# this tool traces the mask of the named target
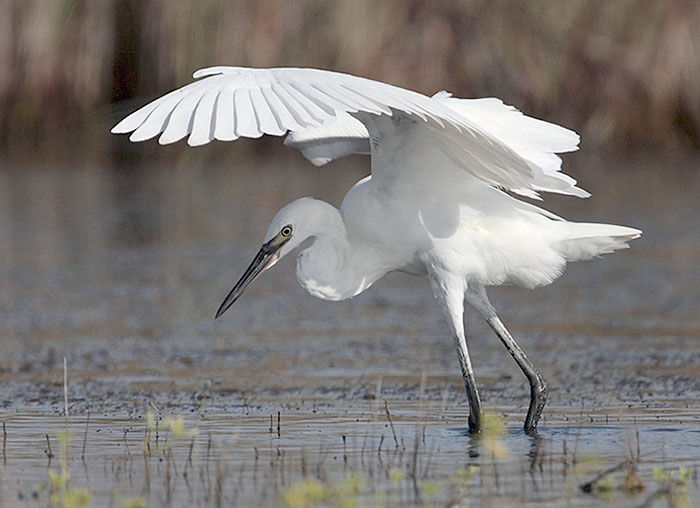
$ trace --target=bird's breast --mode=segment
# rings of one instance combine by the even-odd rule
[[[341,293],[337,287],[328,284],[305,275],[303,270],[297,270],[297,278],[300,285],[311,295],[324,300],[335,301],[339,301],[348,298]]]

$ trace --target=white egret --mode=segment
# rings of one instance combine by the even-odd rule
[[[345,196],[340,209],[314,198],[301,198],[282,208],[273,218],[258,254],[219,308],[216,318],[226,311],[258,276],[301,245],[296,267],[298,282],[312,295],[329,300],[343,300],[359,294],[388,272],[399,271],[429,277],[434,295],[446,315],[455,342],[470,407],[468,423],[471,432],[480,432],[483,418],[463,324],[464,300],[482,314],[530,382],[530,403],[524,425],[526,432],[534,432],[547,399],[547,384],[512,337],[487,298],[486,287],[515,283],[530,289],[549,284],[561,275],[567,262],[588,259],[626,247],[641,231],[617,225],[569,222],[541,208],[518,199],[505,191],[536,198],[541,191],[586,197],[590,194],[576,186],[576,180],[560,172],[561,160],[556,154],[578,149],[578,134],[562,127],[526,116],[495,98],[468,100],[453,98],[445,91],[432,97],[365,78],[316,69],[215,67],[197,71],[193,78],[203,78],[167,94],[129,115],[112,129],[113,133],[131,133],[131,141],[142,141],[160,134],[160,144],[172,143],[189,135],[188,143],[194,147],[211,141],[288,134],[284,144],[297,148],[317,166],[349,153],[371,154],[371,175],[357,182]]]

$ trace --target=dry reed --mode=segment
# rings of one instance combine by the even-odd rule
[[[424,1],[420,0],[294,1],[179,2],[124,0],[105,0],[90,2],[23,0],[0,4],[0,68],[11,70],[0,74],[0,147],[24,136],[37,143],[53,133],[88,127],[105,116],[99,106],[136,97],[139,105],[148,97],[189,81],[193,69],[216,64],[267,66],[280,65],[317,66],[361,74],[430,93],[446,87],[461,96],[497,95],[531,113],[567,124],[586,135],[588,142],[637,150],[644,145],[687,149],[700,148],[700,104],[695,84],[700,82],[700,34],[693,28],[700,24],[700,3],[689,0],[638,0],[620,3],[601,0],[571,0],[567,2],[488,0]]]

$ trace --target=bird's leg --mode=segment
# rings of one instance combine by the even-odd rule
[[[457,348],[458,356],[469,404],[470,410],[468,420],[469,433],[481,433],[483,421],[483,416],[480,399],[469,355],[465,335],[462,333],[454,335],[454,341]]]
[[[542,376],[529,360],[524,352],[515,341],[496,314],[485,319],[498,336],[526,376],[530,384],[530,394],[531,398],[528,411],[524,425],[525,431],[529,433],[534,433],[547,400],[548,390],[547,384]]]
[[[528,379],[530,386],[530,403],[524,425],[525,431],[530,434],[534,434],[539,420],[547,400],[548,388],[545,380],[513,338],[499,318],[486,296],[485,289],[482,287],[469,290],[466,295],[467,300],[482,313],[484,317]]]
[[[480,399],[468,350],[464,328],[463,317],[465,284],[462,278],[453,276],[448,273],[435,271],[430,273],[430,278],[435,296],[438,299],[452,329],[454,341],[458,352],[458,357],[470,408],[468,423],[469,433],[480,433],[483,425],[483,416]]]

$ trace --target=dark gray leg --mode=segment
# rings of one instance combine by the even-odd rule
[[[530,384],[530,394],[531,398],[528,411],[524,425],[525,431],[529,433],[534,433],[547,400],[548,390],[547,384],[542,376],[528,359],[524,352],[518,345],[500,320],[496,314],[486,319],[487,321],[526,376]]]
[[[466,300],[479,311],[500,339],[528,379],[530,386],[530,402],[528,412],[524,424],[524,428],[527,433],[535,433],[538,422],[547,400],[548,388],[545,380],[529,360],[522,349],[518,345],[501,321],[487,298],[485,287],[472,287],[466,292]]]
[[[483,422],[483,413],[473,371],[468,352],[465,336],[463,333],[454,336],[455,346],[456,344],[462,374],[469,403],[470,411],[468,419],[469,433],[481,433]]]

